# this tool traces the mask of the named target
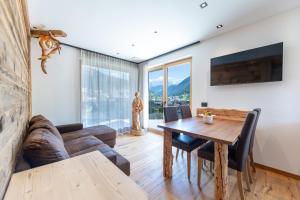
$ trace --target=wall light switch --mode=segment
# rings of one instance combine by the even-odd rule
[[[206,102],[201,102],[201,107],[208,107],[208,103]]]

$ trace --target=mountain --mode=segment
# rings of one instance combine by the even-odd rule
[[[189,93],[190,87],[190,77],[188,77],[182,81],[178,84],[174,85],[170,85],[168,88],[168,95],[171,96],[179,96],[183,94],[184,93]],[[163,86],[159,85],[158,86],[154,86],[149,88],[150,95],[151,94],[158,96],[162,96],[163,94]]]
[[[189,93],[190,89],[190,77],[187,77],[187,78],[183,80],[183,81],[176,85],[170,85],[168,88],[168,95],[171,96],[179,96],[185,93]]]
[[[161,85],[157,85],[159,86],[153,86],[149,88],[149,92],[157,96],[162,96],[163,94],[163,86]]]

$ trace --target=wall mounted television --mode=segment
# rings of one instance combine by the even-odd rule
[[[282,81],[283,50],[283,43],[278,43],[272,45],[266,46],[245,51],[224,56],[213,58],[211,60],[211,86],[223,85],[227,85],[249,83],[269,82],[278,81]]]

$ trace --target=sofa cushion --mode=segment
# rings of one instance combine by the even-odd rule
[[[81,130],[74,131],[62,134],[63,141],[65,142],[82,137],[90,136],[94,136],[102,141],[106,144],[113,148],[115,144],[116,136],[116,131],[106,126],[100,125],[102,126],[97,126],[93,127],[85,128]]]
[[[116,153],[116,166],[121,170],[128,176],[130,175],[130,162],[124,157],[118,153]]]
[[[99,139],[103,141],[111,140],[116,138],[116,130],[113,129],[107,126],[103,125],[98,125],[100,126],[95,126],[86,128],[84,129],[90,133],[90,135],[93,135]]]
[[[116,162],[116,154],[117,156],[116,152],[107,145],[105,144],[99,144],[101,145],[97,145],[83,150],[70,155],[72,157],[73,157],[84,154],[94,151],[99,151],[110,160],[115,164]]]
[[[29,134],[30,133],[36,129],[40,129],[41,128],[49,130],[50,132],[54,134],[57,138],[63,142],[63,139],[61,135],[57,129],[52,123],[52,122],[46,119],[42,119],[42,120],[37,121],[30,126],[28,132],[29,130]]]
[[[114,148],[114,147],[116,143],[116,139],[111,139],[113,140],[107,140],[103,142],[112,148]]]
[[[104,143],[96,138],[97,137],[91,136],[85,136],[87,137],[82,137],[67,141],[64,144],[67,151],[70,155],[71,155],[89,148],[95,146],[96,146]]]
[[[39,128],[41,129],[36,129],[32,131],[30,135],[28,136],[23,144],[24,157],[25,157],[32,167],[35,167],[55,162],[69,158],[69,156],[62,142],[52,133],[47,129]]]
[[[83,129],[83,124],[81,123],[72,123],[74,124],[69,124],[56,126],[56,127],[61,134],[69,132],[77,131]]]
[[[64,143],[65,142],[79,138],[88,136],[92,135],[90,133],[83,129],[81,130],[79,130],[65,133],[61,135],[63,139]]]
[[[29,122],[29,126],[30,126],[34,123],[41,120],[47,120],[47,118],[46,118],[42,115],[35,115],[37,116],[33,116]]]

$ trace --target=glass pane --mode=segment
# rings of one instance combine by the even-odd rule
[[[164,76],[164,72],[161,68],[161,70],[151,71],[149,73],[149,121],[149,128],[157,128],[157,125],[163,121],[163,94]]]
[[[168,86],[167,89],[167,93],[168,105],[170,106],[189,105],[190,101],[190,63],[185,63],[180,65],[170,66],[168,69],[168,75],[167,82]],[[180,117],[180,113],[178,113],[179,115]]]

